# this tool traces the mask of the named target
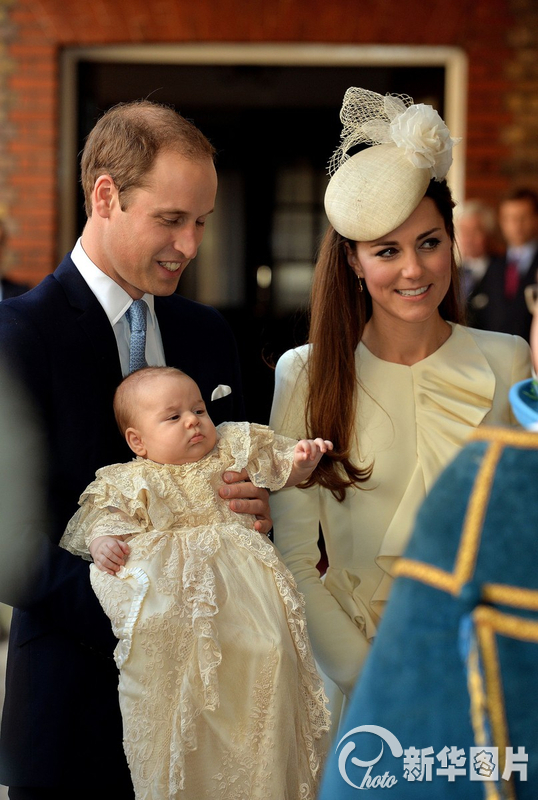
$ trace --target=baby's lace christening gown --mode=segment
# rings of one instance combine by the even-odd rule
[[[246,468],[253,483],[275,490],[284,485],[292,468],[294,441],[274,434],[268,427],[246,423],[225,423],[218,427],[218,446],[199,462],[177,466],[160,464],[140,458],[98,470],[96,479],[81,496],[81,507],[69,524],[61,544],[88,559],[88,543],[97,536],[131,534],[129,560],[115,577],[90,566],[92,585],[120,640],[114,654],[120,670],[119,693],[124,729],[124,744],[138,800],[314,800],[327,743],[328,713],[322,685],[316,670],[306,632],[303,599],[270,541],[253,530],[253,518],[234,513],[218,495],[224,470]]]

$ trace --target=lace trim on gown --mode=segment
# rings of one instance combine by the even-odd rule
[[[131,649],[132,637],[135,625],[138,620],[142,606],[143,601],[149,588],[149,579],[147,575],[140,567],[130,568],[122,566],[115,576],[122,580],[132,577],[136,582],[138,588],[133,598],[125,623],[122,637],[114,651],[114,656],[118,670],[123,667],[129,656]]]

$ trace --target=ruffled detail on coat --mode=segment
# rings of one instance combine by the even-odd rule
[[[452,334],[442,347],[429,357],[406,369],[410,369],[413,379],[416,414],[417,442],[417,464],[379,548],[376,563],[386,573],[371,599],[371,607],[380,616],[392,583],[391,573],[396,560],[401,556],[411,534],[418,509],[443,468],[453,459],[472,434],[473,429],[481,425],[493,404],[496,382],[495,375],[488,361],[474,338],[465,327],[454,324]]]
[[[377,628],[370,609],[361,597],[362,586],[361,578],[355,573],[349,570],[334,568],[329,566],[326,572],[324,583],[325,587],[339,603],[342,608],[369,642],[373,642]]]

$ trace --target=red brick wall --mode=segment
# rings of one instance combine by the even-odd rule
[[[449,45],[463,48],[470,60],[467,155],[467,196],[481,196],[495,202],[514,180],[528,177],[529,156],[523,167],[518,159],[523,115],[511,103],[522,72],[533,59],[521,57],[536,50],[536,36],[522,39],[518,31],[535,21],[534,0],[429,0],[428,4],[418,0],[313,0],[196,0],[93,0],[88,4],[72,0],[0,0],[0,84],[0,118],[3,123],[0,144],[0,205],[6,206],[11,230],[10,253],[16,276],[35,283],[56,265],[55,237],[59,212],[57,200],[57,172],[59,57],[62,46],[123,43],[218,42],[315,42],[361,44]],[[2,78],[11,65],[11,73]]]

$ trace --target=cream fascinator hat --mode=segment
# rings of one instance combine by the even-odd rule
[[[330,223],[339,234],[353,241],[372,241],[395,229],[407,219],[421,201],[432,178],[440,181],[444,179],[452,163],[452,147],[459,141],[452,138],[446,125],[432,106],[414,103],[408,95],[382,95],[364,89],[352,87],[346,91],[340,115],[343,126],[340,145],[333,155],[329,165],[330,181],[325,194],[325,210]],[[350,156],[347,151],[359,144],[376,145]]]

